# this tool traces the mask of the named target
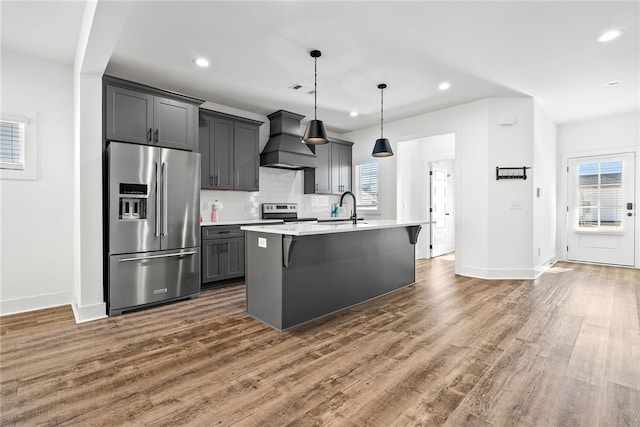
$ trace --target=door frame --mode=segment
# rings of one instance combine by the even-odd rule
[[[635,153],[635,178],[637,183],[640,176],[640,147],[633,146],[631,147],[621,147],[613,149],[607,149],[565,153],[561,154],[558,166],[558,188],[557,221],[557,237],[558,235],[557,249],[558,259],[564,261],[568,261],[567,244],[568,246],[568,226],[569,216],[566,208],[569,202],[568,197],[568,178],[567,169],[569,158],[614,155],[630,153]],[[640,214],[636,208],[635,222],[634,227],[635,231],[634,236],[635,255],[634,266],[630,267],[620,266],[622,268],[640,268]],[[635,193],[635,203],[640,203],[640,185],[636,184]],[[580,261],[569,261],[578,263]]]

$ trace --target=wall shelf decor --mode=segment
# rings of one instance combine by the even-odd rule
[[[527,180],[527,175],[526,170],[531,168],[524,166],[522,167],[496,167],[496,180],[509,179],[520,179]]]

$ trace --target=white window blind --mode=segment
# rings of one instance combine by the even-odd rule
[[[603,229],[620,228],[623,212],[622,161],[595,163],[583,164],[579,166],[578,175],[578,228]]]
[[[0,120],[0,168],[4,169],[23,170],[25,167],[25,123],[14,121]]]
[[[369,163],[357,165],[355,177],[356,183],[356,190],[357,206],[364,208],[374,209],[378,207],[378,181],[379,175],[377,162]]]

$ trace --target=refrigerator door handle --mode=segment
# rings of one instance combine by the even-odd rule
[[[162,227],[162,235],[165,236],[168,234],[168,218],[167,220],[168,212],[168,180],[167,176],[168,172],[168,168],[167,163],[163,162],[162,165]]]
[[[187,251],[189,252],[174,253],[172,254],[154,255],[142,257],[122,258],[117,261],[119,262],[140,261],[142,260],[162,258],[182,256],[191,255],[197,254],[197,251]]]
[[[155,236],[158,237],[161,235],[161,218],[160,214],[161,204],[161,175],[160,166],[157,162],[155,166],[156,168],[156,195],[155,224]]]

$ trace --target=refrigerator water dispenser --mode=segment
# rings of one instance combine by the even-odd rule
[[[140,184],[120,183],[119,212],[119,220],[123,220],[127,221],[132,220],[142,220],[147,219],[147,208],[148,186],[145,184]]]

